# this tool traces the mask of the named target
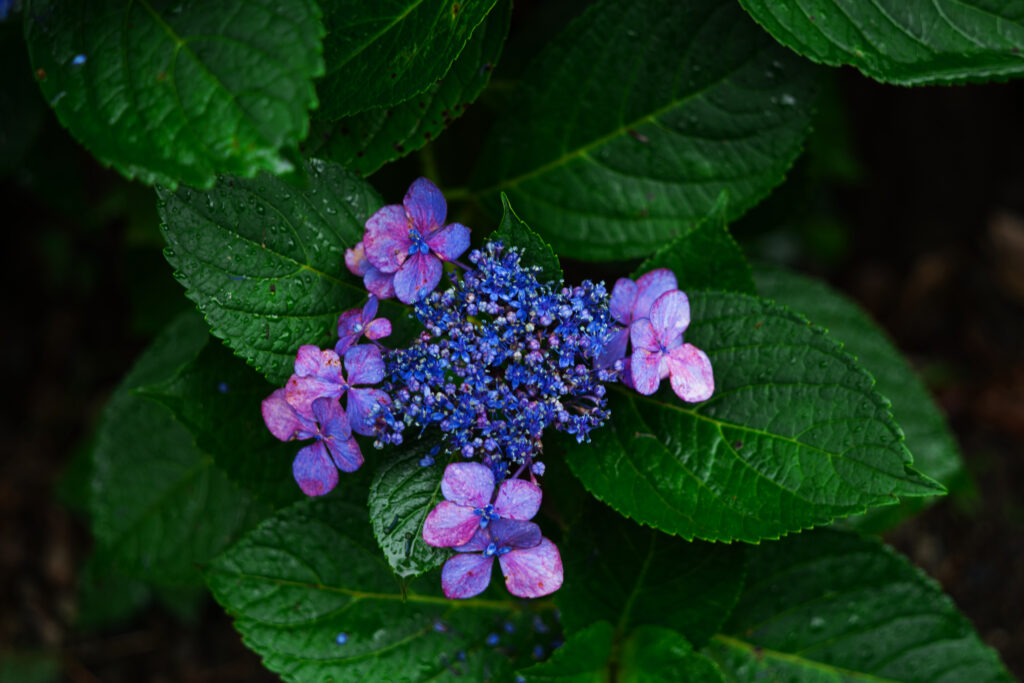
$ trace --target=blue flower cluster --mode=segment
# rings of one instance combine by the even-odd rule
[[[468,256],[473,267],[450,277],[451,286],[444,291],[434,291],[417,301],[414,311],[425,329],[410,347],[387,353],[384,389],[393,400],[378,413],[378,445],[402,443],[406,428],[439,428],[446,451],[477,459],[490,466],[499,480],[509,475],[510,465],[533,466],[539,471],[542,432],[549,427],[572,434],[581,442],[588,441],[591,430],[602,425],[609,416],[602,382],[617,381],[622,362],[599,368],[597,361],[614,333],[605,286],[587,281],[575,287],[539,283],[538,268],[522,265],[519,251],[493,241]]]

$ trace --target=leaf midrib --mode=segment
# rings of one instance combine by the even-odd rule
[[[817,670],[825,673],[873,683],[900,683],[895,679],[885,678],[807,659],[792,654],[765,648],[742,640],[738,638],[720,633],[712,636],[711,640],[731,649],[743,651],[753,658],[762,659],[766,658],[779,660],[800,666]]]

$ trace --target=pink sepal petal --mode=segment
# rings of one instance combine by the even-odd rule
[[[635,348],[632,354],[630,365],[630,371],[633,387],[639,394],[648,395],[656,393],[661,379],[660,366],[664,354],[660,350],[652,352],[642,348]]]
[[[470,243],[470,228],[458,223],[452,223],[435,232],[425,239],[428,245],[442,260],[453,261],[469,248]]]
[[[490,582],[493,563],[493,557],[485,557],[481,554],[475,553],[456,554],[447,560],[442,570],[442,586],[445,596],[450,599],[463,599],[473,597],[483,592],[488,586]]]
[[[638,287],[634,281],[628,278],[620,278],[616,282],[611,295],[609,303],[609,310],[614,319],[623,324],[628,326],[632,321],[632,311],[636,300]]]
[[[378,268],[371,267],[364,277],[364,285],[368,291],[379,299],[389,299],[395,297],[394,282],[394,275],[381,272]]]
[[[542,498],[542,492],[539,486],[529,481],[521,479],[512,479],[505,481],[500,485],[494,506],[494,511],[503,518],[524,521],[532,519],[539,509]]]
[[[634,350],[642,349],[653,352],[660,351],[659,341],[657,337],[656,332],[650,320],[646,319],[641,319],[633,322],[630,327],[630,337]]]
[[[366,258],[364,245],[361,240],[353,247],[346,250],[344,257],[345,265],[352,274],[360,277],[364,276],[369,268],[372,267]]]
[[[376,419],[379,412],[378,406],[382,407],[390,404],[391,400],[387,393],[379,389],[367,388],[353,388],[348,391],[347,406],[348,414],[352,430],[356,433],[365,436],[375,436]]]
[[[446,500],[440,502],[428,515],[424,523],[422,534],[423,540],[429,545],[436,547],[451,547],[460,546],[469,543],[479,529],[480,516],[475,514],[473,508],[456,504]]]
[[[292,374],[285,387],[285,397],[288,403],[304,418],[313,420],[312,403],[317,399],[322,397],[337,399],[344,393],[341,384],[321,379],[317,377],[300,377]]]
[[[376,318],[369,323],[365,329],[365,334],[368,339],[375,340],[389,336],[392,332],[392,326],[390,321],[385,318]]]
[[[637,279],[638,290],[632,313],[633,321],[649,317],[652,305],[660,296],[666,292],[677,288],[677,281],[673,272],[665,267],[648,272]]]
[[[687,343],[672,350],[668,355],[666,361],[670,375],[670,383],[677,396],[686,402],[698,402],[706,400],[711,397],[714,391],[714,381],[712,368],[710,360],[704,352],[696,347]]]
[[[351,430],[349,418],[336,399],[325,398],[321,397],[314,400],[311,405],[312,411],[320,427],[320,433],[329,438],[342,439],[348,439],[351,435]]]
[[[396,272],[394,278],[394,287],[397,298],[404,303],[412,304],[435,289],[441,278],[443,267],[439,259],[432,254],[417,253],[409,258],[401,269]]]
[[[444,224],[447,212],[447,205],[442,193],[431,181],[424,177],[420,177],[414,181],[408,190],[403,200],[404,211],[412,218],[415,227],[419,229],[424,237]]]
[[[467,462],[449,464],[446,468],[441,482],[442,492],[446,499],[460,505],[473,508],[482,507],[487,505],[493,492],[495,483],[493,474],[490,468],[480,463]]]
[[[367,345],[358,345],[347,350],[344,357],[344,363],[349,385],[371,385],[379,383],[384,377],[384,365],[380,349],[375,346]]]
[[[674,346],[676,341],[680,338],[690,323],[690,308],[687,296],[679,290],[672,290],[661,295],[652,306],[650,316],[651,323],[659,342],[664,347]]]
[[[299,347],[294,364],[294,374],[305,377],[316,375],[320,370],[324,362],[320,348],[314,345],[303,345]]]
[[[362,322],[364,325],[373,320],[377,313],[379,305],[377,298],[371,294],[362,309]]]
[[[398,205],[387,205],[378,210],[366,223],[366,231],[363,242],[366,256],[372,266],[385,273],[393,273],[401,267],[409,256],[408,251],[412,243],[409,233],[411,227],[410,220],[402,206]]]
[[[301,490],[308,496],[319,496],[328,493],[338,484],[338,471],[331,459],[323,442],[319,440],[299,450],[293,462],[293,475]]]
[[[364,459],[356,439],[351,437],[346,439],[329,439],[325,440],[331,456],[337,468],[345,472],[354,472],[363,464]]]
[[[315,434],[316,430],[315,424],[303,419],[285,399],[285,388],[277,389],[261,403],[261,412],[266,425],[271,434],[283,442],[295,438],[302,439],[309,438]]]
[[[550,594],[560,588],[563,582],[563,568],[558,548],[549,540],[543,537],[537,546],[526,549],[514,550],[500,557],[499,561],[509,593],[524,598],[535,598]]]
[[[632,378],[631,363],[631,357],[628,356],[623,359],[623,369],[620,375],[620,382],[629,389],[636,389]]]
[[[362,314],[357,308],[343,313],[339,317],[337,328],[337,332],[339,339],[334,348],[335,353],[342,355],[357,342],[359,338],[363,333],[363,329],[357,330],[357,325],[362,325]]]

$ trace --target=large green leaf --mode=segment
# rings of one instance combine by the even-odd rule
[[[727,213],[727,195],[724,191],[719,197],[707,218],[694,229],[679,237],[644,261],[633,275],[638,276],[657,268],[667,268],[675,272],[680,290],[712,289],[754,294],[755,290],[750,267],[741,249],[729,232],[725,220]]]
[[[494,204],[504,190],[520,212],[561,255],[602,261],[646,255],[706,217],[722,189],[730,191],[729,219],[740,215],[778,184],[802,147],[812,106],[814,67],[774,43],[735,4],[709,0],[603,0],[571,24],[534,62],[504,119],[493,129],[474,182],[477,195]]]
[[[235,482],[247,490],[255,497],[276,507],[291,503],[304,496],[292,478],[291,463],[301,444],[294,442],[282,443],[270,434],[262,419],[260,404],[275,388],[216,339],[210,339],[200,353],[174,376],[139,389],[142,394],[163,404],[170,409],[178,421],[191,432],[198,447],[213,456],[216,465]]]
[[[314,160],[309,162],[310,186],[302,191],[269,174],[249,180],[223,176],[212,190],[203,192],[184,187],[175,192],[159,189],[162,229],[169,245],[165,253],[179,279],[205,316],[213,332],[276,384],[283,384],[291,374],[297,349],[301,344],[334,345],[338,314],[361,303],[367,295],[361,281],[350,274],[343,263],[344,251],[362,238],[365,222],[382,203],[373,188],[336,165]],[[402,308],[385,303],[382,311],[392,319],[404,315]]]
[[[366,2],[362,0],[324,0],[321,4],[328,33],[324,41],[326,73],[316,87],[322,103],[318,118],[333,120],[364,110],[396,104],[424,91],[447,73],[476,28],[496,4],[496,0],[389,0],[385,2]]]
[[[854,302],[817,280],[778,268],[758,267],[754,272],[760,294],[805,315],[814,323],[827,328],[832,336],[844,343],[844,349],[857,357],[861,364],[876,378],[876,389],[891,401],[893,415],[905,433],[907,446],[913,456],[916,468],[948,487],[954,484],[963,470],[959,449],[938,407],[921,381],[883,331]],[[919,498],[903,502],[900,507],[874,511],[865,519],[873,526],[886,527],[924,506],[935,498]],[[849,521],[858,522],[861,517]]]
[[[610,621],[622,634],[642,625],[665,626],[678,632],[700,647],[722,625],[736,601],[743,583],[745,547],[738,545],[711,544],[698,541],[690,542],[639,526],[592,500],[587,511],[572,528],[561,550],[565,572],[565,582],[555,596],[566,633],[572,634],[599,620]]]
[[[604,683],[608,681],[627,681],[634,683],[723,683],[722,673],[714,662],[696,652],[682,635],[669,629],[651,626],[640,627],[621,644],[614,641],[614,628],[607,621],[597,621],[568,639],[564,645],[554,653],[551,659],[519,672],[526,681],[569,683]]]
[[[823,330],[783,308],[746,295],[708,291],[691,296],[692,320],[686,339],[707,352],[714,368],[716,389],[711,399],[699,404],[682,403],[665,385],[658,394],[646,397],[622,388],[609,392],[613,427],[594,431],[593,444],[578,446],[566,440],[569,466],[591,492],[624,515],[667,532],[690,538],[755,541],[822,524],[878,506],[896,503],[899,496],[935,495],[943,488],[912,469],[901,431],[889,413],[889,402],[874,389],[872,377]]]
[[[424,92],[394,106],[372,109],[335,121],[314,121],[303,151],[308,155],[332,160],[366,177],[387,163],[419,149],[437,137],[474,102],[488,83],[494,66],[500,56],[508,29],[512,5],[510,0],[501,0],[484,22],[475,31],[449,72],[439,81],[432,83]]]
[[[558,281],[563,280],[563,273],[557,256],[553,249],[515,213],[506,195],[502,192],[503,217],[497,229],[489,236],[489,240],[500,241],[507,247],[515,247],[521,250],[521,262],[527,266],[539,266],[542,270],[538,277],[539,282]]]
[[[740,4],[781,43],[813,61],[833,66],[852,65],[868,76],[884,82],[908,85],[998,80],[1024,75],[1024,4],[1017,0],[861,0],[796,0],[792,2],[777,2],[773,0],[740,0]]]
[[[414,577],[440,566],[452,552],[429,546],[422,539],[422,528],[426,517],[442,498],[440,488],[445,462],[441,461],[427,467],[420,466],[420,460],[430,451],[430,446],[411,444],[400,453],[394,454],[378,468],[370,488],[368,504],[374,534],[392,570],[398,577]]]
[[[31,0],[25,10],[25,33],[42,92],[69,131],[103,162],[131,178],[174,186],[179,182],[199,187],[211,187],[218,172],[252,176],[262,170],[279,173],[292,169],[281,149],[295,146],[308,132],[308,109],[317,103],[312,79],[323,73],[321,21],[314,0],[229,0],[217,2],[154,0],[98,0],[83,2]]]
[[[551,606],[549,601],[524,602],[510,597],[499,584],[477,598],[450,601],[441,595],[439,574],[431,573],[401,588],[374,541],[365,508],[331,497],[296,504],[260,525],[213,562],[206,573],[207,582],[217,600],[231,613],[247,645],[261,656],[265,665],[288,681],[409,680],[433,680],[457,669],[465,680],[504,679],[497,676],[508,661],[502,650],[485,647],[485,638],[507,619],[517,622],[519,630],[528,630],[529,619],[523,609],[537,610]]]
[[[739,683],[771,680],[803,682],[901,681],[909,683],[938,683],[1011,681],[994,651],[984,645],[971,626],[934,582],[882,543],[847,532],[821,530],[766,544],[748,554],[749,572],[746,587],[724,631],[703,650]]]
[[[202,582],[196,567],[229,545],[235,537],[270,511],[235,486],[213,464],[213,458],[198,449],[191,436],[167,409],[157,403],[132,393],[132,389],[171,377],[200,350],[208,338],[203,321],[192,311],[177,318],[141,357],[114,394],[104,412],[96,441],[90,503],[93,534],[115,572],[161,585],[188,585]]]

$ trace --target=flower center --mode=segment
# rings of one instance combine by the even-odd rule
[[[503,546],[499,547],[495,542],[491,542],[483,552],[483,556],[486,557],[501,556],[510,552],[511,552],[512,548],[508,546]]]
[[[429,254],[430,249],[418,229],[413,228],[409,230],[409,236],[411,243],[408,249],[408,254],[411,256],[418,253],[423,254]]]
[[[495,512],[492,504],[488,504],[481,508],[475,508],[474,513],[481,517],[479,524],[481,529],[485,529],[491,520],[495,520],[501,517]]]

